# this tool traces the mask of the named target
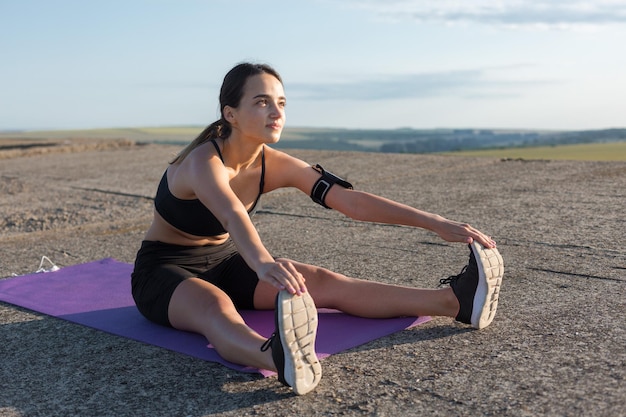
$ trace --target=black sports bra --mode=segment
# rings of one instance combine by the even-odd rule
[[[212,212],[198,199],[180,199],[174,196],[169,189],[166,170],[159,184],[154,201],[155,209],[164,220],[174,227],[186,233],[197,236],[216,236],[227,232]],[[253,215],[264,188],[265,163],[264,148],[262,151],[262,168],[259,189],[259,193],[252,207],[249,211],[249,215]],[[224,162],[223,156],[215,140],[211,140],[216,149],[220,159]]]

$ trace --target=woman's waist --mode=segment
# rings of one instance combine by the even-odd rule
[[[174,245],[189,247],[201,247],[209,245],[213,245],[218,246],[223,244],[230,239],[229,233],[225,233],[214,236],[197,236],[178,230],[163,219],[155,212],[155,217],[143,240],[148,241],[156,241]]]
[[[195,245],[183,245],[155,240],[143,240],[137,255],[136,263],[141,264],[146,262],[149,264],[174,264],[183,265],[188,264],[192,265],[209,260],[218,261],[228,258],[238,251],[234,243],[231,239],[227,239],[223,243],[219,244]]]

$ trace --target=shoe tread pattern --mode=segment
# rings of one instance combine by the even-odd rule
[[[317,311],[313,301],[308,292],[298,297],[284,292],[281,296],[282,312],[282,334],[283,348],[286,356],[285,378],[297,394],[302,395],[314,389],[321,379],[321,366],[315,352],[315,341],[318,322]]]
[[[481,245],[473,242],[472,246],[479,268],[479,285],[485,286],[480,290],[484,296],[484,300],[475,300],[474,308],[472,314],[472,325],[479,329],[483,328],[489,325],[495,316],[498,304],[500,288],[504,272],[504,265],[503,260],[499,252],[496,248],[485,248]]]

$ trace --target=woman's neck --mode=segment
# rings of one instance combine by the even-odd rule
[[[237,171],[253,166],[258,159],[263,147],[263,143],[256,143],[248,139],[242,137],[234,133],[229,137],[222,141],[222,154],[226,165]]]

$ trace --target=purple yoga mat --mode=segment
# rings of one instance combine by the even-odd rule
[[[221,358],[203,336],[158,325],[148,321],[137,310],[132,299],[130,285],[132,265],[109,259],[98,261],[66,267],[54,272],[38,273],[0,280],[0,300],[29,309],[124,337],[189,355],[197,358],[220,363],[231,368],[246,372],[259,372],[267,377],[274,372],[234,364]],[[430,317],[383,319],[365,319],[344,314],[335,310],[320,309],[316,351],[320,359],[375,339],[428,321]],[[242,315],[248,325],[265,337],[269,337],[274,330],[273,311],[242,311]]]

